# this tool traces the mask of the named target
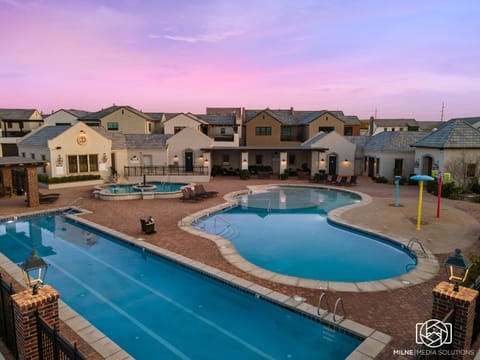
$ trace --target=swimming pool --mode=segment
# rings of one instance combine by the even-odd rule
[[[159,358],[164,359],[249,359],[253,358],[344,359],[360,344],[360,340],[285,308],[273,304],[259,297],[233,287],[154,254],[147,250],[130,245],[89,227],[74,223],[63,216],[51,214],[46,216],[38,216],[0,223],[0,251],[16,263],[21,263],[34,248],[50,264],[47,282],[56,288],[65,302],[137,359]]]
[[[105,200],[121,200],[144,199],[161,199],[181,197],[181,189],[190,184],[186,183],[176,183],[153,181],[149,181],[145,186],[142,184],[125,184],[103,185],[95,187],[94,193],[96,197]]]
[[[358,282],[380,280],[399,276],[415,268],[418,259],[406,247],[383,238],[332,224],[327,219],[328,212],[339,207],[359,202],[361,197],[354,193],[324,188],[302,187],[274,187],[265,191],[243,195],[238,198],[238,206],[202,218],[193,224],[197,229],[226,238],[233,244],[237,252],[244,258],[255,265],[273,272],[295,277],[319,280],[346,282]]]

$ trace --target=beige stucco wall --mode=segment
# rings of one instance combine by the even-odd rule
[[[319,132],[319,127],[334,127],[335,131],[339,134],[344,135],[344,123],[331,114],[327,113],[322,115],[308,124],[308,132],[307,137],[311,137]]]
[[[206,162],[199,157],[205,153],[200,149],[205,148],[210,148],[213,143],[213,139],[194,129],[187,127],[167,140],[168,147],[167,156],[167,163],[170,165],[174,164],[174,156],[177,155],[178,159],[177,161],[179,166],[185,166],[185,151],[192,151],[193,153],[194,166],[210,166],[210,164],[204,163]]]
[[[201,122],[197,120],[186,114],[178,114],[178,115],[168,120],[163,123],[164,129],[164,134],[174,134],[175,127],[182,127],[194,129],[200,131]]]
[[[118,122],[118,131],[127,134],[148,134],[148,123],[152,121],[150,121],[143,117],[136,114],[128,109],[124,108],[121,108],[116,111],[108,115],[101,119],[101,126],[109,131],[113,131],[108,129],[108,122]],[[152,122],[152,132],[154,127]]]
[[[407,178],[411,175],[415,173],[415,155],[414,151],[410,152],[365,152],[365,156],[369,157],[380,158],[380,165],[378,171],[378,176],[387,178],[389,180],[393,181],[394,177],[395,159],[403,159],[403,167],[402,176]]]
[[[74,124],[77,122],[77,118],[73,115],[63,110],[60,110],[44,118],[44,124],[49,125],[54,125],[58,123],[67,124],[65,123]]]
[[[285,144],[291,144],[291,146],[298,145],[301,143],[297,142],[290,142],[286,143],[280,141],[281,129],[281,124],[275,119],[267,113],[261,112],[255,117],[246,123],[246,146],[288,146]],[[256,127],[272,127],[271,136],[256,136]]]

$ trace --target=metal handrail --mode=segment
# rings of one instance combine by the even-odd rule
[[[317,315],[322,316],[326,314],[330,311],[330,306],[329,306],[327,294],[324,292],[322,292],[319,298],[317,309]],[[326,311],[325,309],[322,313],[320,310],[320,307],[323,299],[325,299],[325,302],[327,306]]]
[[[336,322],[337,322],[337,308],[339,305],[339,304],[341,305],[342,309],[343,316],[339,316],[338,321],[340,321],[344,319],[345,317],[345,311],[342,298],[338,297],[340,298],[337,298],[334,308],[333,315],[333,321]]]
[[[225,227],[225,228],[227,227],[231,227],[232,225],[228,220],[223,217],[219,215],[216,215],[214,219],[214,228],[216,228],[217,224],[217,219],[221,219],[223,222],[227,224]]]
[[[409,242],[408,241],[407,248],[412,251],[413,251],[413,247],[416,243],[419,246],[425,258],[428,258],[428,255],[422,243],[418,238],[412,237]]]

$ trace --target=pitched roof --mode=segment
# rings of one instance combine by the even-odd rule
[[[357,146],[358,149],[359,147],[363,149],[368,142],[372,137],[368,135],[360,135],[358,136],[344,136],[345,138]]]
[[[125,134],[125,139],[126,145],[128,149],[150,149],[154,148],[157,149],[162,148],[162,149],[166,148],[167,144],[167,139],[173,135],[167,134]]]
[[[241,108],[229,107],[207,107],[206,110],[206,114],[209,115],[230,115],[235,114],[238,118],[241,114]]]
[[[397,152],[414,152],[414,149],[410,146],[422,138],[426,136],[424,132],[410,131],[390,131],[388,132],[383,132],[376,135],[370,137],[364,147],[365,151]]]
[[[56,126],[48,125],[44,125],[23,139],[18,143],[19,145],[38,146],[48,146],[48,141],[56,137],[71,127],[70,125],[60,125]]]
[[[216,115],[218,114],[206,115],[194,115],[198,118],[212,125],[225,125],[230,126],[235,124],[235,116],[232,112],[232,114]]]
[[[438,129],[442,124],[442,122],[440,121],[417,121],[419,128],[419,130],[424,131],[430,131],[436,128]]]
[[[80,118],[88,115],[90,112],[84,110],[72,109],[60,109],[63,110],[78,118]]]
[[[176,116],[182,113],[177,112],[175,113],[164,113],[165,117],[166,122],[167,121]]]
[[[280,109],[280,110],[267,109],[263,110],[245,110],[245,122],[249,121],[263,111],[264,111],[284,125],[300,125],[307,124],[321,116],[328,113],[334,116],[346,124],[353,125],[359,125],[360,122],[357,116],[345,116],[343,112],[338,110],[336,111],[321,110],[309,111],[297,111],[292,108],[287,110]]]
[[[480,123],[480,117],[468,117],[464,118],[456,118],[451,120],[462,120],[468,123],[473,126],[478,123]]]
[[[0,109],[0,119],[3,120],[29,120],[30,118],[36,110],[37,109]]]
[[[303,143],[302,142],[301,147],[310,147],[323,138],[328,135],[328,134],[324,132],[320,132],[316,134]]]
[[[436,131],[430,133],[419,141],[413,144],[413,146],[418,147],[445,149],[452,148],[450,149],[473,148],[480,148],[480,131],[465,121],[460,119],[452,119]]]
[[[116,131],[112,132],[107,131],[106,129],[100,126],[95,126],[90,128],[96,131],[103,136],[112,141],[112,150],[118,150],[127,149],[125,134]]]
[[[163,119],[164,114],[162,111],[161,113],[157,112],[146,112],[143,114],[145,114],[151,118],[152,120],[156,120],[159,121]]]
[[[414,119],[407,119],[409,118],[403,119],[376,119],[374,120],[377,127],[397,127],[401,126],[418,127],[418,122]]]
[[[129,106],[115,106],[115,105],[108,108],[100,110],[100,111],[90,113],[80,118],[80,120],[100,120],[106,116],[110,114],[115,112],[120,109],[126,109],[148,120],[152,120],[149,116],[144,113]]]

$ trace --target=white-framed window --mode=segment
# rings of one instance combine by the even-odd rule
[[[68,173],[72,174],[77,173],[83,173],[94,172],[98,171],[98,154],[85,154],[81,155],[68,155],[67,157]]]

